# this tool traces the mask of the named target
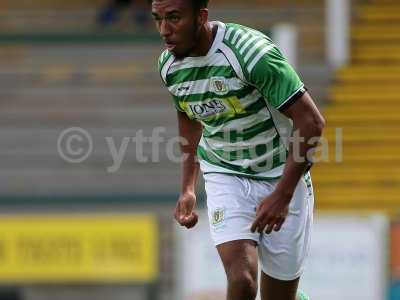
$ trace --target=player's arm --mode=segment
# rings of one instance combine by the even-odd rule
[[[309,160],[312,156],[313,151],[317,146],[320,137],[325,124],[325,121],[315,105],[309,94],[306,92],[290,106],[281,112],[293,121],[293,132],[296,134],[292,136],[287,159],[282,176],[278,183],[274,192],[263,201],[257,210],[257,216],[251,228],[252,231],[266,232],[268,235],[272,230],[279,231],[284,222],[288,212],[288,208],[296,187],[300,179],[304,174],[310,164]]]
[[[269,233],[273,230],[279,231],[288,213],[289,204],[300,178],[304,173],[309,164],[306,160],[307,155],[315,146],[324,126],[324,120],[297,74],[280,52],[274,45],[262,44],[259,49],[255,49],[255,52],[260,54],[249,60],[249,64],[245,66],[248,73],[248,79],[263,95],[270,105],[288,117],[293,120],[293,132],[297,134],[300,138],[295,144],[290,145],[288,157],[285,164],[283,174],[274,192],[264,199],[257,209],[256,218],[251,228],[252,231],[256,231]],[[310,143],[311,137],[314,144]]]
[[[281,194],[284,200],[285,201],[289,202],[292,197],[298,182],[305,172],[311,163],[310,160],[312,157],[315,149],[318,145],[319,138],[321,137],[322,131],[325,125],[325,121],[309,94],[306,91],[299,99],[283,111],[281,112],[293,121],[293,132],[295,133],[290,144],[289,153],[281,179],[277,185],[276,189],[277,193]]]
[[[181,169],[181,192],[175,210],[174,217],[179,224],[188,228],[195,226],[198,220],[198,216],[193,211],[196,202],[195,189],[196,184],[199,171],[199,164],[197,161],[196,154],[197,146],[201,137],[202,129],[201,124],[193,120],[189,119],[179,102],[172,95],[177,112],[179,135],[181,138],[180,146],[182,158]],[[158,61],[158,67],[161,78],[167,87],[167,77],[168,69],[173,61],[171,54],[166,49],[161,55]]]
[[[181,190],[180,196],[175,209],[174,217],[179,224],[188,228],[195,226],[198,220],[198,216],[193,211],[196,202],[195,189],[196,184],[199,171],[199,164],[196,158],[196,152],[202,131],[201,124],[193,120],[190,120],[179,103],[172,94],[177,111],[179,134],[181,141],[180,146],[182,158],[181,169],[182,169]],[[158,68],[162,79],[165,85],[168,86],[166,74],[168,73],[168,69],[172,62],[170,54],[166,49],[161,55],[158,61]]]
[[[198,218],[197,214],[193,212],[194,207],[196,202],[195,189],[199,171],[199,164],[196,155],[197,146],[201,137],[202,127],[200,123],[188,118],[185,112],[177,111],[179,134],[182,139],[180,146],[182,158],[181,169],[181,193],[175,209],[175,218],[179,224],[188,228],[191,228],[196,225]]]

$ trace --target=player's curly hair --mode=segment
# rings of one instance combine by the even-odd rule
[[[195,9],[197,10],[198,9],[207,8],[208,6],[209,0],[191,0],[193,4]]]
[[[191,0],[192,4],[193,2],[193,7],[195,11],[198,11],[200,9],[209,7],[208,6],[209,0]],[[148,2],[152,2],[155,0],[151,0]]]

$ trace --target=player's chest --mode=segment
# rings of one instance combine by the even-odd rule
[[[233,69],[229,67],[219,68],[214,68],[210,67],[206,68],[187,70],[181,75],[180,80],[169,86],[169,90],[178,106],[185,111],[191,119],[206,120],[236,115],[244,112],[244,108],[241,102],[241,95],[245,94],[250,87],[237,77]]]

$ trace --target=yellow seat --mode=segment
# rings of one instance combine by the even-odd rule
[[[330,94],[331,102],[323,112],[328,124],[322,142],[328,141],[329,161],[317,163],[312,170],[313,180],[315,184],[316,207],[326,209],[354,209],[358,211],[377,210],[392,213],[400,210],[400,157],[399,153],[400,143],[400,96],[398,89],[400,78],[400,31],[397,26],[393,26],[393,21],[400,20],[400,4],[396,1],[374,1],[369,4],[361,6],[358,12],[359,20],[354,24],[351,34],[353,45],[351,53],[351,63],[337,72]],[[337,161],[337,145],[342,146],[342,161]],[[343,138],[337,144],[338,132],[336,128],[342,128],[339,133]]]

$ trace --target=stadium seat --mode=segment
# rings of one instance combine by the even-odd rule
[[[358,211],[373,210],[383,210],[390,213],[400,209],[399,196],[400,192],[400,160],[398,154],[400,143],[400,128],[399,121],[400,97],[398,91],[398,83],[400,79],[400,33],[397,25],[400,21],[400,6],[397,1],[384,0],[380,1],[376,0],[358,7],[351,33],[352,42],[351,63],[338,71],[330,91],[330,103],[324,111],[328,124],[324,137],[329,141],[330,161],[318,163],[313,171],[316,190],[316,203],[318,208],[333,209],[354,209]],[[334,158],[336,133],[336,128],[342,128],[343,162],[336,162]]]

